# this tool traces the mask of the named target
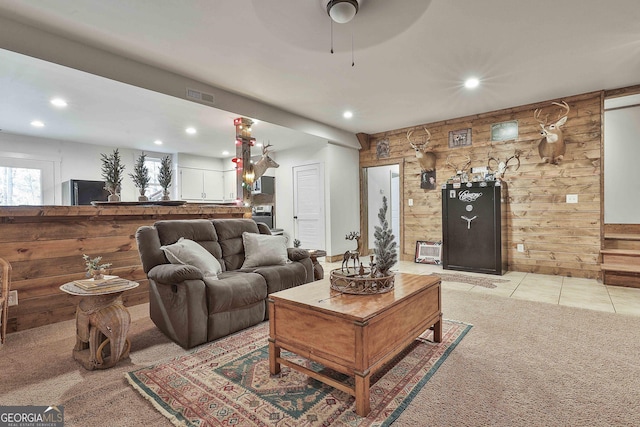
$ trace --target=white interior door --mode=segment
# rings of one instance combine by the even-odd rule
[[[324,188],[324,174],[323,165],[319,163],[293,167],[293,176],[294,192],[293,196],[294,208],[294,238],[300,240],[302,248],[311,249],[326,249],[325,245]]]

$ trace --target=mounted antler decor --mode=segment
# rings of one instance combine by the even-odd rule
[[[470,164],[471,163],[471,159],[469,155],[464,155],[465,160],[463,161],[467,163],[455,163],[457,164],[452,163],[451,159],[452,155],[448,155],[446,161],[446,166],[450,168],[454,171],[456,175],[462,175],[466,170]]]
[[[519,158],[521,153],[520,151],[516,150],[512,156],[507,158],[505,161],[501,161],[497,158],[492,157],[490,152],[488,155],[487,169],[492,172],[495,171],[495,180],[503,180],[506,172],[509,167],[509,162],[514,159],[518,162],[515,170],[518,170],[520,166],[520,162]],[[491,166],[494,164],[495,168]]]
[[[435,154],[431,151],[427,151],[427,146],[429,143],[431,138],[431,134],[426,127],[423,127],[425,134],[423,138],[421,143],[414,142],[411,138],[413,134],[414,130],[413,129],[408,131],[406,137],[411,147],[415,150],[415,154],[418,161],[423,172],[431,172],[435,170],[436,166],[436,158]]]
[[[256,162],[253,166],[254,181],[256,180],[264,174],[268,168],[278,168],[279,164],[274,161],[269,155],[268,147],[272,144],[268,144],[262,147],[262,155],[261,159]]]
[[[544,162],[557,165],[559,161],[563,159],[566,150],[566,146],[563,137],[563,131],[559,128],[566,123],[570,108],[567,103],[563,101],[562,103],[552,102],[552,104],[560,107],[564,110],[564,114],[560,112],[555,122],[548,122],[548,113],[543,120],[540,118],[541,110],[537,108],[534,113],[534,118],[540,125],[542,129],[541,132],[542,138],[539,143],[538,147],[540,156]]]

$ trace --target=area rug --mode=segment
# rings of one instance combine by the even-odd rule
[[[371,378],[371,412],[366,418],[357,416],[353,397],[282,365],[281,373],[273,376],[269,374],[268,351],[268,321],[199,348],[193,352],[156,365],[124,374],[130,384],[177,426],[274,426],[291,427],[308,426],[388,426],[399,416],[471,328],[470,324],[449,320],[443,320],[443,338],[441,343],[432,342],[433,331],[428,330],[419,337],[404,351]],[[353,379],[283,350],[283,356],[352,385]]]
[[[436,275],[440,277],[444,281],[448,281],[453,282],[470,284],[475,286],[479,286],[492,289],[497,287],[494,283],[506,283],[510,281],[508,280],[493,278],[488,278],[477,276],[471,276],[462,274],[452,273],[454,274],[444,273],[435,273],[431,275]]]

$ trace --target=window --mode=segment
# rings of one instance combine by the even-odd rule
[[[0,205],[4,206],[15,205],[43,205],[42,177],[42,170],[36,169],[13,167],[0,167]]]
[[[163,195],[163,191],[158,181],[159,174],[161,166],[161,159],[157,158],[151,158],[147,157],[145,160],[145,165],[149,172],[150,180],[148,188],[147,193],[149,200],[161,200]]]

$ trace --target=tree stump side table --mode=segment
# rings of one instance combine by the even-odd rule
[[[122,300],[122,292],[135,288],[140,284],[136,282],[123,279],[119,279],[116,283],[104,287],[104,289],[86,290],[71,282],[61,285],[60,289],[68,294],[81,297],[76,310],[76,342],[73,352],[73,356],[86,370],[105,369],[115,366],[119,361],[128,357],[130,348],[130,342],[127,337],[130,324],[130,315]]]
[[[309,252],[310,258],[313,264],[314,270],[314,279],[319,280],[323,279],[324,275],[324,271],[322,266],[317,260],[318,257],[326,257],[326,251],[313,249],[306,250]]]

